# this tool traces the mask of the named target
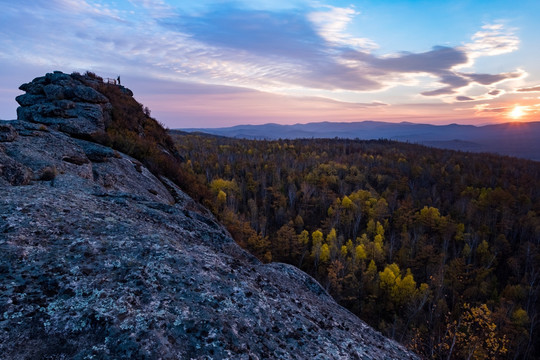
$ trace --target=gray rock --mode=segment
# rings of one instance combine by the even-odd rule
[[[7,181],[8,184],[16,186],[22,185],[26,185],[30,183],[33,175],[31,169],[8,156],[4,151],[4,147],[0,147],[0,176],[3,180]]]
[[[55,130],[47,129],[30,132],[13,142],[5,143],[3,148],[7,156],[18,164],[24,164],[34,175],[34,180],[44,180],[43,174],[48,173],[54,168],[56,179],[66,176],[74,176],[89,180],[101,189],[101,193],[108,194],[128,193],[140,199],[168,204],[174,203],[174,198],[163,183],[154,176],[138,161],[126,155],[104,146],[83,140],[75,139]],[[25,129],[24,122],[13,122],[14,126],[10,125],[13,129]],[[15,169],[10,162],[11,175]],[[68,183],[64,182],[64,186],[71,187]],[[17,184],[22,184],[21,180],[17,180]]]
[[[11,124],[4,123],[0,123],[0,142],[9,142],[13,141],[17,138],[18,134]]]
[[[65,98],[64,92],[65,88],[62,86],[54,84],[49,84],[45,86],[44,86],[43,90],[46,96],[46,99],[50,101],[57,100],[61,100]]]
[[[17,102],[21,105],[17,110],[18,119],[43,124],[77,137],[87,137],[105,130],[105,125],[110,122],[112,106],[104,95],[82,81],[71,76],[60,72],[54,72],[42,77],[34,79],[31,83],[21,85],[20,89],[28,93],[16,97]]]
[[[60,71],[55,71],[52,73],[47,73],[45,77],[47,83],[57,84],[62,86],[65,87],[69,88],[77,86],[80,83],[77,81],[71,76]]]
[[[83,150],[88,158],[93,162],[98,163],[103,162],[112,157],[118,156],[117,152],[111,148],[91,142],[82,140],[74,140]]]
[[[65,110],[60,107],[54,103],[40,103],[24,107],[19,107],[17,110],[17,115],[20,120],[42,123],[49,124],[47,125],[53,124],[57,122],[55,118],[61,119],[66,117]],[[47,121],[46,119],[52,119]]]
[[[20,95],[16,97],[16,100],[18,104],[22,106],[30,106],[43,101],[46,97],[42,94],[37,94],[39,95],[29,93],[25,93],[27,94]]]
[[[32,95],[45,95],[43,90],[45,83],[46,85],[45,78],[35,78],[31,83],[27,83],[23,84],[18,88]]]
[[[6,154],[16,161],[30,168],[36,175],[36,179],[38,179],[44,168],[54,168],[59,173],[70,173],[83,178],[89,179],[93,179],[92,165],[86,155],[83,149],[78,146],[71,137],[59,132],[53,130],[39,131],[28,132],[25,136],[20,136],[16,141],[4,144]],[[13,125],[18,129],[24,129],[23,122],[18,122]]]
[[[73,94],[75,99],[79,101],[91,103],[104,103],[108,102],[108,98],[92,88],[87,86],[80,85],[73,88]]]
[[[76,104],[74,101],[68,100],[60,100],[55,102],[55,105],[65,110],[75,109],[76,108]]]
[[[175,200],[164,185],[145,167],[141,165],[138,161],[124,154],[118,153],[118,157],[108,158],[107,162],[99,162],[93,163],[92,168],[95,182],[103,187],[109,194],[122,193],[126,193],[134,195],[140,199],[167,204],[174,204]]]

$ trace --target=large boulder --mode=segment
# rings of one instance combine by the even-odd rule
[[[21,85],[20,89],[27,93],[15,98],[20,106],[17,110],[18,119],[43,124],[77,137],[89,137],[97,133],[105,131],[105,124],[110,120],[112,107],[107,97],[102,94],[92,87],[95,83],[84,81],[84,78],[72,76],[56,71],[43,77],[38,77],[31,82]]]

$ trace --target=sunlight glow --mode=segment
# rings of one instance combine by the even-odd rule
[[[526,114],[525,107],[526,106],[521,106],[517,105],[513,108],[514,109],[510,111],[509,116],[514,119],[518,119],[522,117]]]

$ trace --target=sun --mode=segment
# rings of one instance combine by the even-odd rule
[[[514,119],[519,119],[525,115],[526,113],[525,108],[527,107],[523,106],[516,105],[509,113],[509,116]]]

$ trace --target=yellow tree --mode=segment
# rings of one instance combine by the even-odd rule
[[[329,250],[329,254],[330,254],[332,258],[335,258],[337,254],[338,250],[338,246],[337,233],[335,229],[336,228],[332,228],[328,234],[326,238],[326,243],[328,246]]]
[[[305,256],[308,251],[309,243],[309,233],[307,230],[303,230],[300,234],[297,235],[297,239],[298,245],[301,249],[300,254],[300,258],[298,266],[300,269],[303,261]]]
[[[361,245],[356,246],[355,251],[355,257],[357,261],[364,260],[367,258],[366,250],[365,249],[364,245],[360,244]]]
[[[314,260],[315,266],[317,266],[320,258],[321,252],[321,248],[323,240],[323,235],[321,231],[317,230],[312,233],[312,247],[311,256]]]
[[[218,194],[217,195],[217,200],[218,206],[220,210],[224,207],[226,203],[227,197],[226,193],[222,190],[219,190]]]
[[[330,259],[330,249],[328,245],[326,243],[321,246],[320,255],[320,261],[323,263],[327,263]]]
[[[507,335],[500,336],[492,314],[485,303],[477,307],[473,307],[466,302],[463,306],[463,312],[458,319],[448,324],[446,334],[442,343],[442,349],[447,359],[471,359],[478,360],[503,358],[508,351],[506,347],[508,343]]]

